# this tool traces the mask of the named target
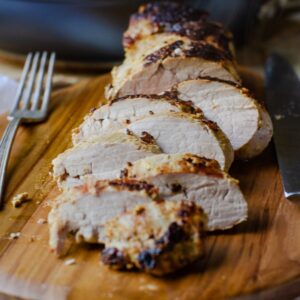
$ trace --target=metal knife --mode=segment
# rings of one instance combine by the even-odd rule
[[[266,103],[272,119],[274,128],[274,139],[277,157],[283,183],[285,197],[291,201],[300,203],[300,81],[296,73],[287,61],[281,56],[277,54],[273,54],[268,59],[265,66],[266,88]]]

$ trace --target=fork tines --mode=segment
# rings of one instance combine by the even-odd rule
[[[41,53],[37,52],[35,53],[29,53],[26,59],[24,68],[23,70],[18,88],[16,97],[12,111],[13,112],[9,115],[13,118],[15,113],[27,111],[28,112],[32,112],[37,111],[41,112],[46,115],[47,111],[50,95],[52,78],[55,61],[55,52],[49,53],[45,52]],[[41,101],[41,94],[44,87],[43,97]]]

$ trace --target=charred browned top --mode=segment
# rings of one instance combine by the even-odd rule
[[[125,257],[122,252],[119,249],[112,247],[108,248],[106,248],[102,250],[101,255],[101,259],[103,263],[109,265],[113,268],[117,269],[121,269],[125,268],[127,261]]]
[[[164,100],[162,99],[169,100],[178,100],[176,92],[166,92],[166,93],[162,95],[154,94],[148,94],[146,95],[142,94],[128,95],[111,100],[109,103],[111,105],[116,102],[117,102],[130,99],[136,99],[141,98],[157,100]]]
[[[223,172],[220,169],[218,162],[212,159],[203,158],[195,155],[189,155],[180,162],[180,163],[184,168],[184,164],[190,166],[188,167],[193,169],[197,172],[200,172],[205,174],[209,176],[215,176],[213,177],[223,178],[224,176]]]
[[[126,134],[132,136],[134,136],[134,134],[131,130],[127,129],[126,130]]]
[[[207,18],[208,14],[207,12],[195,9],[185,4],[179,3],[172,1],[162,1],[158,2],[154,2],[139,6],[139,11],[131,16],[131,20],[148,19],[157,24],[174,24],[186,21],[197,21],[202,20]]]
[[[151,23],[153,33],[167,32],[176,34],[187,37],[194,40],[205,40],[209,38],[224,49],[229,50],[229,43],[232,39],[232,35],[220,25],[216,23],[207,20],[208,13],[198,10],[182,3],[170,2],[157,2],[147,4],[140,7],[138,12],[132,15],[130,21],[130,26],[134,27],[136,22],[142,19],[145,19]],[[136,41],[134,40],[140,39],[139,34],[130,34],[130,28],[125,35],[123,41],[124,47],[128,47]]]
[[[201,109],[195,106],[194,105],[192,101],[185,101],[178,98],[178,94],[177,90],[173,90],[164,92],[164,93],[159,95],[157,94],[153,94],[143,95],[145,94],[128,95],[114,99],[109,102],[109,105],[112,105],[117,102],[130,99],[136,99],[143,98],[151,100],[164,100],[169,101],[171,104],[176,105],[180,105],[184,112],[186,112],[196,114],[202,114],[202,113]],[[151,111],[148,113],[152,115],[155,114]]]
[[[176,41],[161,48],[155,51],[148,55],[144,58],[145,65],[149,65],[156,62],[160,60],[162,60],[169,56],[174,55],[174,51],[177,49],[181,49],[180,48],[183,44],[183,42],[181,41]]]
[[[176,41],[163,47],[153,52],[145,57],[144,60],[145,66],[155,63],[168,57],[197,57],[212,61],[219,61],[232,60],[232,56],[229,51],[225,51],[203,42],[191,42],[188,48],[183,47],[183,41]]]
[[[108,185],[115,187],[125,188],[131,191],[142,191],[142,190],[146,191],[149,195],[153,195],[154,196],[158,194],[157,188],[153,185],[146,182],[133,179],[122,178],[120,179],[115,179],[108,182]]]
[[[102,252],[102,261],[106,264],[116,269],[120,269],[125,268],[129,269],[136,268],[141,269],[156,275],[164,275],[182,267],[188,263],[194,260],[203,254],[203,242],[202,237],[208,220],[201,207],[191,201],[169,202],[162,201],[158,203],[152,201],[147,204],[138,206],[132,211],[126,211],[121,215],[110,221],[105,225],[108,239],[107,247]],[[131,217],[132,229],[128,232],[124,231],[123,223],[121,220],[123,216]],[[157,225],[156,218],[161,214],[165,215],[164,222],[167,222],[166,226]],[[197,250],[195,255],[189,255],[189,249]],[[118,242],[116,247],[113,243],[109,248],[109,240]],[[154,206],[155,204],[155,218],[153,212]],[[142,236],[137,233],[143,232]],[[151,209],[148,205],[152,206]],[[172,203],[172,205],[166,205]]]
[[[200,76],[195,79],[195,80],[199,79],[201,80],[214,81],[227,84],[238,88],[241,89],[245,89],[240,85],[242,84],[233,81],[221,79],[219,78],[208,76]]]
[[[152,135],[145,131],[143,131],[141,137],[140,137],[142,141],[146,142],[144,143],[152,144],[156,142],[153,136]]]
[[[209,76],[200,76],[195,79],[195,80],[199,79],[200,80],[214,81],[230,85],[237,88],[242,94],[246,96],[251,98],[255,98],[253,94],[249,89],[244,87],[239,83],[232,81]],[[175,95],[177,93],[178,96],[176,97],[179,97],[178,92],[176,86],[174,86],[172,91]],[[181,83],[177,84],[180,85],[180,84]]]
[[[214,122],[205,118],[202,118],[202,122],[205,124],[211,129],[216,132],[219,132],[220,130],[219,125],[218,127],[217,123]]]
[[[181,201],[180,205],[180,209],[178,210],[177,215],[181,220],[182,221],[186,219],[187,218],[189,218],[194,215],[197,214],[201,213],[202,214],[204,213],[203,208],[198,205],[194,204],[196,203],[192,201]]]

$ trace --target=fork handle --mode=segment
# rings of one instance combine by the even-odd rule
[[[19,118],[15,118],[11,120],[10,121],[4,133],[0,143],[0,207],[4,206],[3,205],[4,199],[4,186],[6,169],[12,144],[13,141],[15,136],[16,132],[21,120]]]

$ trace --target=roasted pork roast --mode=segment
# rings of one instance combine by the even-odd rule
[[[50,230],[50,247],[59,254],[64,253],[67,236],[72,232],[77,242],[99,243],[105,245],[100,257],[103,263],[115,269],[139,269],[157,276],[168,274],[197,260],[204,252],[203,235],[204,231],[222,230],[230,228],[247,219],[248,206],[236,180],[226,173],[232,164],[234,157],[248,159],[260,154],[270,142],[273,130],[271,120],[263,104],[255,100],[247,89],[243,87],[238,73],[232,35],[223,26],[209,20],[207,13],[189,7],[179,2],[161,1],[143,5],[132,15],[128,28],[123,37],[125,56],[123,63],[112,70],[112,82],[106,87],[105,96],[109,102],[88,114],[79,128],[75,129],[72,136],[73,146],[53,160],[53,175],[62,192],[52,203],[48,219]]]

